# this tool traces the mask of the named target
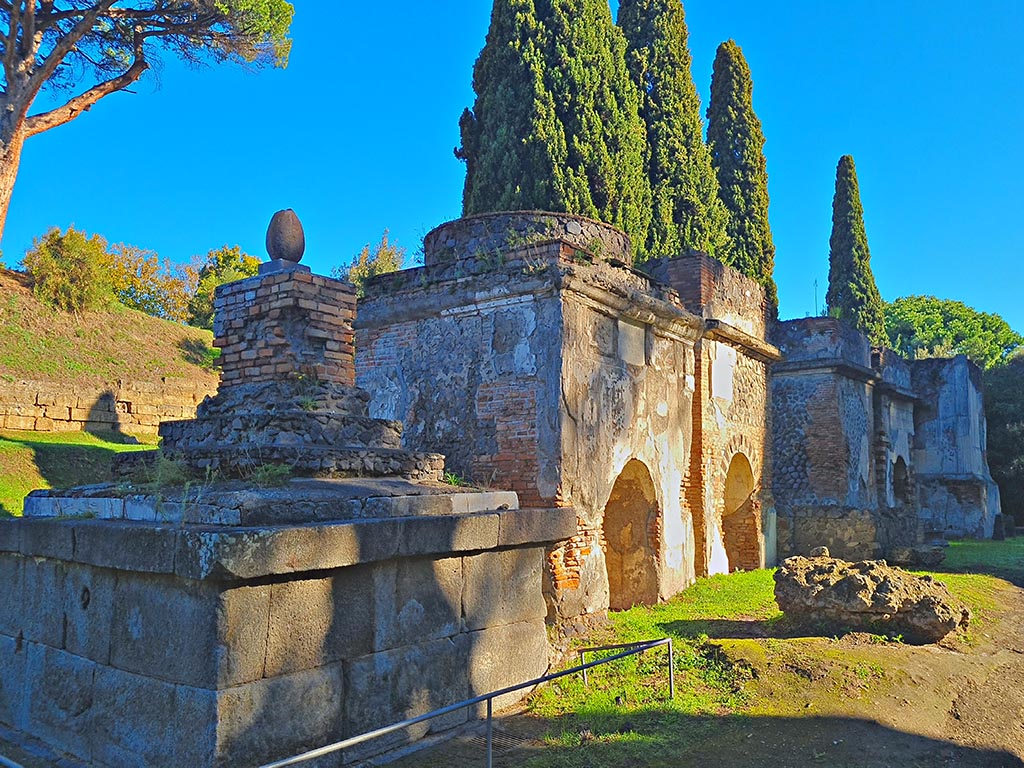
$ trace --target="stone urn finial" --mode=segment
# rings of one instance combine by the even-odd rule
[[[289,208],[275,213],[271,220],[266,237],[266,248],[271,259],[288,261],[297,263],[301,260],[305,246],[304,232],[301,223],[293,210]]]

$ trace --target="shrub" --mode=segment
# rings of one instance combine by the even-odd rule
[[[109,260],[105,241],[98,234],[88,238],[85,233],[69,227],[65,233],[54,227],[41,238],[36,238],[32,248],[25,255],[22,266],[30,275],[34,293],[39,300],[53,307],[71,312],[76,312],[106,306],[112,298],[112,288],[109,276]]]

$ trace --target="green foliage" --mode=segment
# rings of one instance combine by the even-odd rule
[[[638,114],[638,94],[626,70],[624,37],[612,21],[606,0],[495,0],[486,43],[474,67],[473,85],[477,96],[473,109],[465,111],[460,122],[462,145],[455,152],[468,166],[462,206],[466,215],[501,210],[536,209],[576,213],[603,220],[628,232],[639,252],[644,253],[651,216],[651,194],[644,170],[644,128]]]
[[[31,490],[56,487],[62,488],[110,481],[113,455],[121,452],[154,449],[156,436],[141,437],[147,444],[140,444],[136,438],[113,432],[101,436],[84,432],[52,433],[6,431],[0,433],[0,517],[21,514],[25,495]]]
[[[885,330],[883,303],[870,267],[870,254],[863,217],[863,210],[853,157],[846,155],[839,160],[833,206],[833,223],[830,241],[830,256],[829,285],[826,299],[829,315],[845,321],[866,335],[872,345],[881,346],[888,342]]]
[[[382,274],[398,271],[404,267],[407,249],[389,241],[389,231],[385,230],[380,241],[375,245],[366,244],[347,266],[335,268],[330,274],[337,279],[347,280],[355,286],[359,297],[365,294],[365,281],[370,278]]]
[[[647,247],[650,254],[656,256],[675,256],[686,249],[697,249],[729,264],[732,259],[727,231],[728,213],[719,195],[719,184],[712,166],[711,155],[704,141],[700,101],[691,71],[692,65],[683,5],[678,0],[622,0],[619,5],[618,23],[628,41],[627,62],[631,78],[640,95],[640,115],[646,127],[648,147],[647,172],[653,195],[653,212]]]
[[[69,312],[77,312],[104,307],[111,303],[112,289],[108,269],[108,259],[105,240],[98,235],[88,236],[70,226],[65,233],[55,227],[41,238],[35,238],[33,246],[25,255],[22,266],[31,276],[33,292],[38,299],[49,306]]]
[[[1024,344],[1024,337],[1014,331],[999,315],[980,312],[959,301],[939,299],[932,296],[908,296],[884,305],[885,323],[889,346],[909,359],[948,357],[964,354],[981,368],[988,369],[1006,362],[1017,348]]]
[[[212,329],[214,312],[213,303],[215,290],[220,285],[256,275],[259,268],[260,260],[242,252],[239,246],[230,247],[226,245],[220,248],[209,251],[202,266],[198,269],[196,290],[188,305],[187,322],[196,327]]]
[[[755,279],[764,287],[770,310],[777,315],[777,290],[773,277],[775,250],[768,216],[769,210],[768,179],[764,151],[765,139],[760,122],[753,109],[751,72],[740,47],[732,39],[718,46],[714,63],[708,119],[708,143],[719,184],[721,197],[729,212],[728,231],[732,244],[732,265],[743,273]]]
[[[1024,523],[1024,353],[1019,352],[1003,365],[995,366],[984,372],[985,404],[988,427],[988,462],[992,476],[999,486],[1003,513],[1011,515],[1020,523]]]

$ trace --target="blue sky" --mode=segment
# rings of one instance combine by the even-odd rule
[[[28,140],[2,244],[4,260],[13,267],[36,236],[52,226],[75,226],[182,261],[226,243],[263,257],[265,227],[274,211],[292,206],[305,224],[307,239],[306,263],[323,274],[351,259],[364,243],[378,240],[384,228],[413,255],[428,230],[459,215],[464,166],[454,158],[460,112],[472,103],[471,68],[485,37],[490,10],[489,0],[370,3],[335,3],[295,0],[294,47],[288,70],[250,73],[235,67],[191,69],[169,57],[130,94],[112,94],[79,120]],[[731,37],[741,45],[753,70],[755,108],[764,125],[782,317],[812,315],[825,297],[835,166],[842,153],[856,158],[874,272],[884,299],[919,293],[961,300],[983,311],[998,313],[1024,333],[1024,180],[1024,4],[1018,0],[860,0],[850,3],[689,0],[685,3],[697,86],[706,104],[717,43]]]

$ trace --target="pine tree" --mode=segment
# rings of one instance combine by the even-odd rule
[[[830,258],[829,285],[826,300],[830,315],[846,321],[865,334],[873,345],[887,345],[884,318],[884,307],[870,267],[870,254],[863,218],[863,211],[853,157],[846,155],[840,159],[837,169],[836,187],[833,205],[833,224],[830,242]]]
[[[487,41],[474,69],[475,105],[462,116],[462,144],[456,154],[467,162],[463,214],[500,210],[535,209],[570,212],[594,217],[619,227],[630,235],[638,252],[644,253],[650,218],[650,189],[644,173],[645,134],[638,113],[638,96],[625,67],[625,40],[613,23],[606,0],[495,0]]]
[[[727,263],[732,260],[727,229],[728,212],[721,200],[709,150],[704,141],[700,101],[693,79],[684,10],[679,0],[620,0],[618,22],[628,41],[627,62],[631,77],[641,93],[640,113],[647,129],[649,152],[647,170],[653,192],[653,216],[648,248],[654,255],[674,255],[687,248],[702,250]]]
[[[740,48],[732,39],[718,46],[713,69],[710,104],[708,110],[708,143],[719,184],[721,198],[729,212],[728,233],[732,242],[733,266],[759,282],[764,287],[771,314],[777,315],[777,289],[773,277],[775,249],[768,217],[769,201],[763,131],[752,105],[752,80],[749,67]]]

